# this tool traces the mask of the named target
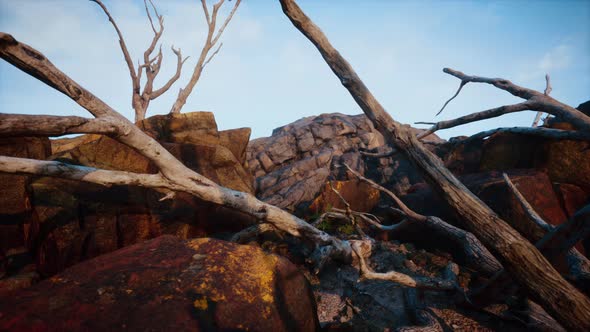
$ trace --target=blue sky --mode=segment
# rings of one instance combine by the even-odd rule
[[[448,119],[520,100],[487,85],[469,85],[438,118],[433,117],[444,101],[455,92],[459,81],[441,72],[443,67],[449,67],[471,74],[506,78],[526,87],[543,90],[545,73],[551,74],[553,89],[552,96],[574,107],[590,98],[590,1],[364,1],[340,0],[302,1],[298,3],[323,30],[336,48],[348,59],[363,80],[394,118],[405,123]],[[254,137],[268,136],[274,128],[307,116],[333,112],[358,115],[361,111],[327,66],[317,51],[291,24],[281,11],[278,1],[244,0],[222,39],[224,46],[216,57],[207,67],[183,111],[214,111],[220,129],[252,127]],[[0,31],[11,33],[18,39],[42,51],[56,66],[127,117],[132,118],[130,79],[114,31],[96,4],[86,0],[0,0]],[[181,78],[168,93],[151,104],[148,114],[168,113],[178,90],[189,78],[205,37],[204,17],[198,0],[158,0],[156,4],[165,17],[165,30],[163,38],[164,65],[155,86],[165,83],[175,69],[174,55],[168,48],[173,44],[192,57],[186,62]],[[89,116],[87,112],[69,99],[4,62],[0,61],[0,112]],[[122,30],[134,59],[139,59],[152,38],[141,0],[104,1]],[[531,125],[535,113],[525,112],[440,132],[441,137],[464,135],[499,126]]]

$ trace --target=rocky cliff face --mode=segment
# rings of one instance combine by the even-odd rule
[[[337,166],[345,163],[359,172],[380,183],[385,184],[399,193],[404,192],[413,184],[421,182],[421,178],[411,165],[404,159],[396,157],[379,159],[364,158],[359,151],[385,152],[391,149],[385,145],[383,137],[373,126],[371,122],[363,115],[350,116],[337,113],[332,113],[301,119],[291,124],[275,129],[270,137],[252,140],[248,146],[247,153],[248,168],[255,177],[255,191],[259,198],[288,210],[301,213],[317,197],[329,177],[335,180],[347,180],[346,173]],[[434,151],[436,144],[445,142],[434,135],[427,139]]]
[[[436,199],[415,168],[400,153],[384,158],[375,158],[362,153],[368,151],[378,153],[390,151],[383,139],[364,115],[351,116],[334,113],[305,118],[288,125],[275,129],[270,137],[255,139],[248,146],[246,155],[249,169],[255,177],[255,190],[258,197],[309,219],[334,207],[344,208],[341,201],[327,184],[329,180],[357,210],[362,212],[375,211],[379,203],[390,203],[371,187],[362,185],[354,178],[350,178],[339,165],[345,163],[360,173],[391,190],[408,202],[421,214],[443,216],[454,224],[453,215],[445,211],[444,203]],[[513,175],[515,181],[532,205],[552,224],[560,224],[589,202],[590,149],[587,142],[559,141],[536,137],[501,133],[484,140],[477,140],[462,145],[457,138],[447,142],[435,136],[429,137],[425,145],[441,158],[445,165],[482,199],[506,218],[520,224],[525,216],[501,179],[501,172],[507,172]],[[551,122],[552,128],[571,129],[569,125],[556,119]],[[516,215],[503,215],[507,211],[513,211]]]
[[[256,222],[225,208],[208,204],[182,194],[160,203],[161,193],[141,188],[100,186],[53,178],[0,175],[0,295],[12,300],[0,304],[0,327],[7,329],[30,329],[51,326],[65,329],[80,328],[89,324],[115,330],[120,322],[129,321],[133,328],[187,326],[236,328],[258,325],[260,312],[268,316],[264,322],[269,329],[300,322],[299,330],[317,329],[313,291],[321,324],[338,328],[342,322],[377,330],[409,323],[402,288],[387,282],[357,283],[358,273],[352,265],[307,278],[313,282],[311,288],[296,266],[256,248],[203,239],[186,241],[182,239],[212,237],[223,238]],[[345,207],[328,182],[350,203],[353,210],[378,213],[388,224],[397,221],[381,212],[380,204],[392,204],[377,190],[348,175],[339,165],[345,164],[397,193],[410,207],[423,214],[439,216],[452,223],[458,223],[412,165],[399,153],[383,158],[370,157],[362,152],[383,153],[391,150],[364,115],[351,116],[335,113],[306,118],[276,129],[270,137],[249,141],[250,130],[245,128],[218,132],[213,114],[202,112],[168,116],[156,116],[137,123],[144,131],[157,140],[187,166],[226,187],[255,194],[260,198],[310,219],[327,210]],[[590,150],[587,142],[559,141],[509,134],[496,134],[488,139],[462,144],[431,136],[425,144],[471,190],[522,233],[530,232],[524,213],[500,177],[506,171],[530,203],[545,220],[557,226],[590,202]],[[54,159],[89,166],[146,173],[156,172],[155,166],[138,153],[107,137],[86,135],[71,139],[24,138],[0,140],[0,154],[39,159]],[[376,271],[396,270],[417,276],[439,276],[449,260],[462,262],[455,249],[424,229],[398,233],[396,239],[361,224],[365,232],[381,240],[372,258]],[[290,258],[294,262],[303,264],[301,253],[288,237],[274,243],[261,237],[251,244]],[[442,296],[424,298],[425,303],[440,304],[450,300]],[[461,270],[461,283],[470,283],[471,273]],[[326,230],[347,237],[346,230],[335,227]],[[138,308],[136,316],[126,317],[129,305]],[[529,238],[533,242],[543,235],[535,228]],[[40,279],[48,279],[18,294],[14,291],[35,284]],[[555,120],[551,126],[568,129],[568,125]],[[37,324],[30,317],[43,317],[46,326]],[[272,282],[272,295],[260,286]],[[247,281],[235,277],[250,273]],[[211,321],[212,307],[219,313]],[[15,320],[1,314],[20,315]],[[434,255],[424,250],[436,250]]]
[[[143,188],[114,186],[110,188],[84,183],[54,178],[0,175],[2,177],[0,203],[0,277],[8,276],[0,281],[0,291],[29,284],[38,278],[51,276],[76,263],[136,243],[164,234],[171,234],[184,238],[211,236],[223,236],[247,227],[253,220],[231,210],[200,201],[188,195],[178,194],[173,200],[159,201],[163,194]],[[158,141],[187,166],[224,186],[237,190],[253,193],[253,178],[244,167],[246,147],[249,141],[250,129],[246,128],[218,132],[213,113],[199,112],[170,116],[154,116],[137,124]],[[4,139],[0,141],[0,153],[5,155],[41,159],[51,159],[94,167],[142,173],[155,173],[155,166],[137,152],[107,137],[95,135],[86,135],[71,139],[50,140],[46,138]]]

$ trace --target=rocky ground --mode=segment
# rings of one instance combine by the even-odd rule
[[[242,246],[227,242],[231,235],[257,222],[250,217],[179,194],[174,199],[161,202],[157,191],[131,187],[105,187],[52,178],[0,175],[0,330],[170,330],[248,329],[253,330],[340,330],[385,331],[416,324],[417,309],[430,311],[442,330],[517,330],[526,326],[503,305],[476,309],[456,306],[453,297],[441,291],[416,291],[385,281],[359,281],[357,265],[329,265],[316,276],[305,262],[305,248],[293,238],[265,234]],[[439,216],[453,225],[457,222],[411,164],[398,153],[379,159],[366,154],[392,151],[365,116],[334,113],[305,118],[274,130],[272,136],[249,141],[249,128],[219,131],[212,113],[202,112],[170,116],[154,116],[137,124],[191,168],[226,187],[255,194],[260,198],[312,221],[327,210],[345,207],[329,183],[350,203],[352,210],[376,214],[388,225],[400,220],[386,210],[390,198],[344,171],[342,163],[395,192],[410,207],[421,214]],[[501,177],[505,171],[538,213],[552,225],[559,225],[590,202],[590,150],[585,142],[561,141],[498,133],[488,139],[463,144],[430,136],[426,144],[472,191],[522,233],[527,233],[524,213]],[[364,231],[378,240],[369,263],[378,272],[394,270],[415,276],[439,277],[449,261],[460,264],[459,282],[464,288],[478,282],[481,276],[464,266],[456,248],[426,230],[392,234],[361,224]],[[64,161],[82,165],[147,173],[155,173],[155,167],[138,153],[106,137],[87,135],[71,139],[24,138],[0,139],[0,155]],[[348,240],[357,236],[351,225],[325,221],[316,226]],[[590,249],[588,242],[577,245],[579,252]],[[563,128],[565,124],[553,120],[552,127]]]

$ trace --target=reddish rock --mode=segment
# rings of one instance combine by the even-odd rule
[[[590,143],[582,141],[556,140],[554,141],[548,140],[543,145],[539,152],[534,167],[546,169],[553,182],[574,184],[582,188],[588,193],[590,193]],[[556,123],[551,127],[557,129],[570,130],[574,128],[568,123]]]
[[[121,170],[139,173],[156,173],[157,170],[152,163],[138,152],[117,141],[106,136],[101,136],[96,139],[85,141],[74,148],[52,156],[53,159],[65,159],[78,164],[98,168],[112,170]]]
[[[39,281],[39,277],[38,273],[34,272],[26,272],[11,276],[6,278],[0,279],[0,298],[7,296],[16,291],[27,288],[31,286]]]
[[[349,180],[347,181],[332,181],[332,185],[349,204],[352,210],[359,212],[369,212],[378,204],[380,197],[380,191],[374,188],[366,183],[355,180]],[[342,201],[338,196],[331,188],[329,183],[326,183],[321,192],[314,200],[309,207],[309,214],[326,212],[330,207],[342,209],[346,207]]]
[[[34,218],[33,211],[31,204],[31,193],[29,189],[30,177],[5,174],[0,174],[0,256],[8,256],[8,251],[17,248],[22,248],[26,246],[28,240],[31,223]],[[50,144],[48,138],[24,137],[17,138],[4,138],[0,139],[0,155],[25,158],[38,159],[46,159],[50,153]],[[5,269],[0,268],[0,275],[8,273]],[[18,270],[19,267],[11,268],[9,270]]]
[[[221,185],[236,190],[253,193],[253,180],[251,176],[243,167],[230,150],[220,145],[187,144],[171,143],[163,143],[163,146],[188,167]],[[154,173],[158,170],[149,160],[134,150],[108,137],[102,137],[79,145],[73,149],[54,155],[52,159],[60,159],[92,167],[115,170],[121,170],[139,173]]]
[[[577,211],[589,203],[590,198],[590,194],[587,193],[579,187],[571,184],[561,183],[554,183],[554,189],[560,200],[564,210],[568,218],[574,215],[576,211]]]
[[[586,141],[555,140],[532,136],[506,133],[497,133],[485,140],[474,141],[465,146],[460,145],[452,147],[443,157],[445,164],[458,174],[462,174],[485,171],[533,168],[545,171],[553,182],[573,184],[583,189],[586,193],[590,193],[590,150]],[[552,120],[549,126],[556,129],[572,130],[573,126],[568,123]],[[481,146],[480,152],[476,146]]]
[[[163,146],[188,167],[221,185],[239,191],[250,193],[254,193],[254,180],[231,151],[227,148],[221,145],[189,144],[179,144],[163,143]]]
[[[510,221],[514,228],[523,233],[533,234],[527,238],[535,242],[542,237],[543,233],[537,230],[530,232],[528,218],[518,202],[511,193],[503,180],[501,172],[491,171],[458,177],[469,189],[505,220]],[[506,172],[512,181],[538,214],[547,222],[553,225],[558,225],[567,220],[566,214],[562,209],[559,199],[554,192],[552,184],[547,174],[534,170],[514,170]],[[433,193],[430,188],[426,187],[404,196],[402,200],[417,212],[426,215],[435,215],[454,224],[459,224],[439,196]]]
[[[295,266],[284,258],[264,253],[261,249],[210,239],[184,241],[172,236],[164,236],[104,255],[77,265],[52,278],[24,290],[5,297],[0,303],[0,330],[77,331],[109,331],[127,329],[135,331],[206,331],[215,330],[312,331],[319,329],[314,300],[308,282]]]
[[[203,202],[187,194],[178,193],[174,199],[160,202],[161,193],[142,188],[114,186],[110,188],[84,183],[53,178],[41,178],[32,183],[34,194],[34,210],[37,217],[31,228],[29,248],[35,256],[39,271],[44,276],[50,276],[80,261],[165,234],[173,234],[186,238],[200,236],[220,236],[226,233],[238,231],[252,224],[252,219],[226,208]]]
[[[57,154],[71,150],[82,144],[88,143],[100,139],[103,135],[93,134],[88,134],[70,138],[64,138],[52,139],[50,140],[51,146],[51,154]]]
[[[482,143],[482,153],[479,171],[505,170],[527,168],[533,168],[534,161],[537,153],[544,139],[528,135],[522,135],[506,133],[496,133]]]
[[[456,175],[461,175],[480,172],[480,165],[482,154],[482,147],[485,141],[477,140],[468,143],[455,145],[451,143],[445,145],[448,150],[442,152],[442,158],[446,167]]]

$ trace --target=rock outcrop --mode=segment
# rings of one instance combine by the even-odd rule
[[[201,201],[187,194],[178,193],[174,199],[159,202],[162,194],[156,191],[132,186],[115,186],[108,188],[97,185],[60,179],[1,175],[6,178],[0,204],[2,218],[0,250],[2,263],[0,273],[10,277],[37,271],[44,277],[51,276],[76,263],[120,248],[165,234],[173,234],[182,238],[210,236],[224,237],[251,225],[254,220],[232,210]],[[237,190],[253,193],[253,178],[244,167],[245,151],[249,139],[250,129],[238,129],[219,132],[212,113],[201,112],[176,115],[154,116],[138,124],[188,167],[224,186]],[[50,159],[99,168],[152,174],[157,171],[152,163],[136,151],[108,137],[97,135],[85,135],[74,138],[55,140],[32,138],[2,140],[2,154],[39,159]],[[23,284],[21,276],[9,285],[0,283],[0,288],[10,289]]]
[[[523,234],[529,234],[528,238],[534,242],[543,237],[544,233],[540,233],[538,227],[532,227],[529,218],[504,181],[501,172],[494,171],[464,175],[459,178],[466,186],[504,219],[509,221],[514,228]],[[552,225],[558,225],[568,220],[568,214],[561,202],[564,196],[562,192],[554,192],[554,186],[550,178],[546,173],[535,170],[526,169],[522,170],[512,170],[506,172],[512,181],[534,209],[545,221]],[[402,196],[402,200],[411,208],[417,212],[426,215],[435,215],[456,225],[460,225],[446,205],[427,185],[416,185],[408,195]],[[414,240],[424,243],[431,242],[433,248],[440,247],[435,238],[430,239],[427,234],[403,234],[406,240]],[[577,211],[587,203],[580,199],[573,199],[568,200],[570,210]],[[579,192],[580,188],[575,186],[567,186],[567,190]],[[580,243],[577,248],[584,253],[584,249]]]
[[[254,139],[250,142],[247,152],[247,160],[250,171],[256,177],[255,188],[258,197],[273,204],[300,214],[319,194],[329,177],[340,180],[348,180],[344,171],[336,166],[345,163],[368,177],[401,193],[408,189],[411,185],[422,181],[421,177],[408,161],[402,156],[397,155],[387,158],[374,159],[362,156],[360,151],[384,152],[390,148],[384,145],[384,138],[364,115],[351,116],[337,113],[304,118],[285,126],[275,129],[270,137]],[[428,140],[434,150],[437,143],[445,142],[433,134]],[[364,193],[358,193],[360,197]]]
[[[260,249],[207,238],[186,241],[167,235],[122,249],[79,264],[55,276],[25,290],[14,292],[0,300],[0,330],[75,331],[112,331],[121,330],[144,331],[211,331],[215,330],[298,331],[315,331],[319,327],[314,299],[309,284],[303,274],[286,259],[265,253]]]
[[[0,294],[9,290],[26,287],[38,280],[39,276],[33,263],[34,257],[29,250],[29,245],[32,236],[31,232],[32,226],[36,221],[36,216],[32,202],[33,195],[30,189],[31,178],[27,176],[0,174]],[[6,138],[0,140],[0,155],[25,158],[46,159],[51,153],[50,141],[46,138],[26,137]]]

